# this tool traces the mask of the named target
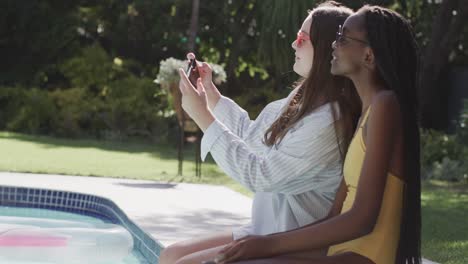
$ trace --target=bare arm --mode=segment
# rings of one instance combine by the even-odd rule
[[[345,213],[318,224],[310,226],[297,230],[272,236],[273,255],[309,250],[324,247],[358,238],[371,232],[375,225],[380,209],[390,163],[392,156],[397,134],[400,128],[399,107],[396,99],[392,94],[384,93],[379,95],[374,99],[373,108],[368,121],[367,130],[367,147],[366,154],[359,182],[357,188],[356,198],[351,209]]]

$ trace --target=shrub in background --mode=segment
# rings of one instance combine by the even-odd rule
[[[421,156],[422,176],[426,179],[434,179],[450,181],[463,181],[468,182],[468,128],[466,127],[468,123],[468,101],[465,101],[464,107],[459,118],[455,132],[455,134],[451,135],[441,132],[433,130],[421,130]]]
[[[128,69],[126,61],[120,58],[111,58],[98,44],[83,48],[82,53],[65,61],[59,68],[71,87],[48,89],[13,87],[0,87],[0,129],[33,134],[43,134],[66,137],[91,137],[115,140],[120,140],[128,138],[142,138],[157,142],[166,141],[174,124],[174,118],[169,110],[166,92],[153,83],[152,79],[144,76],[137,76]],[[134,67],[130,61],[128,67]]]

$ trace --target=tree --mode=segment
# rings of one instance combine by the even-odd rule
[[[0,85],[24,85],[29,86],[42,84],[46,77],[39,73],[50,70],[52,64],[58,63],[70,56],[79,49],[78,36],[76,30],[77,20],[75,15],[78,1],[44,1],[36,0],[26,1],[2,0],[0,6],[1,13],[0,18],[0,48],[2,55],[0,66]]]
[[[188,30],[188,46],[187,44],[188,51],[193,51],[191,52],[197,53],[196,48],[196,43],[198,27],[200,0],[192,0],[192,11],[189,29]],[[185,112],[181,107],[181,102],[179,99],[178,102],[173,102],[179,104],[178,106],[182,112],[179,118],[179,130],[178,157],[178,175],[181,176],[183,172],[183,148],[185,141],[185,116],[189,116]],[[201,159],[200,154],[201,140],[202,132],[197,128],[196,137],[196,143],[197,143],[195,155],[196,173],[196,177],[201,177]],[[173,96],[173,100],[177,98]]]
[[[188,43],[188,50],[191,51],[196,51],[196,42],[198,27],[199,14],[200,0],[193,0],[192,3],[192,12],[191,16],[190,25],[188,33],[189,34]]]
[[[422,89],[421,94],[422,125],[426,128],[444,128],[445,124],[445,118],[443,108],[446,107],[441,100],[448,92],[445,85],[440,82],[441,76],[450,64],[453,59],[451,56],[462,40],[463,33],[467,34],[468,14],[468,1],[464,0],[444,0],[440,5],[435,16],[433,17],[432,30],[428,43],[423,52],[423,61],[420,81]]]

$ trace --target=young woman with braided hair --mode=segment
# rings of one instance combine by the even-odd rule
[[[268,104],[255,121],[250,119],[246,111],[241,108],[231,100],[221,95],[211,81],[211,69],[207,63],[200,63],[198,69],[201,78],[197,84],[197,88],[193,87],[182,69],[180,88],[183,94],[182,103],[185,110],[204,131],[201,148],[203,159],[209,151],[216,162],[225,173],[254,192],[254,197],[251,223],[235,230],[174,244],[163,251],[160,263],[198,263],[212,259],[228,243],[249,235],[265,235],[294,229],[314,222],[327,216],[342,178],[342,166],[344,157],[359,116],[361,104],[352,82],[344,77],[332,75],[329,70],[332,57],[332,49],[331,45],[335,38],[334,29],[344,22],[353,11],[331,1],[320,5],[310,12],[299,31],[297,38],[292,44],[296,59],[293,70],[303,78],[287,98]]]
[[[420,177],[419,134],[417,118],[417,110],[418,50],[409,21],[394,11],[376,6],[365,6],[348,18],[342,27],[340,26],[333,46],[334,50],[331,71],[335,75],[346,76],[352,80],[362,101],[362,113],[357,130],[347,152],[344,167],[344,179],[337,194],[333,208],[339,208],[338,214],[325,220],[292,231],[266,236],[251,236],[232,243],[224,248],[217,257],[218,263],[232,262],[247,259],[261,259],[257,260],[235,262],[247,264],[273,263],[368,264],[421,264],[420,247],[420,231],[421,227],[420,204]],[[291,253],[317,250],[329,247],[327,255],[304,258],[294,257],[286,255]]]

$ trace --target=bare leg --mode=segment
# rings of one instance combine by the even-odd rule
[[[217,255],[224,247],[226,245],[222,245],[220,246],[211,248],[200,251],[195,252],[191,254],[185,256],[177,261],[176,264],[199,264],[205,261],[213,260]]]
[[[363,256],[356,253],[351,252],[348,252],[337,255],[331,256],[320,256],[308,258],[289,256],[282,256],[266,259],[253,260],[243,261],[232,263],[235,264],[375,264],[374,262]]]
[[[286,254],[278,257],[282,258],[286,258],[303,259],[309,259],[319,257],[324,257],[327,255],[328,249],[329,248],[323,248],[325,249],[310,250],[310,251],[294,253],[292,254]]]
[[[169,246],[170,247],[165,248],[161,254],[159,261],[160,264],[174,264],[180,259],[186,256],[199,251],[203,251],[208,249],[217,247],[228,244],[233,241],[232,232],[229,231],[194,239],[178,242]]]
[[[310,263],[310,259],[318,257],[325,257],[328,249],[321,249],[312,251],[302,252],[291,254],[283,255],[271,258],[265,259],[250,260],[237,262],[232,264],[286,264],[284,263],[291,264],[297,264]]]
[[[233,264],[307,264],[305,263],[309,264],[311,262],[303,259],[285,258],[277,257],[275,258],[264,259],[252,260],[244,261],[232,263]]]

